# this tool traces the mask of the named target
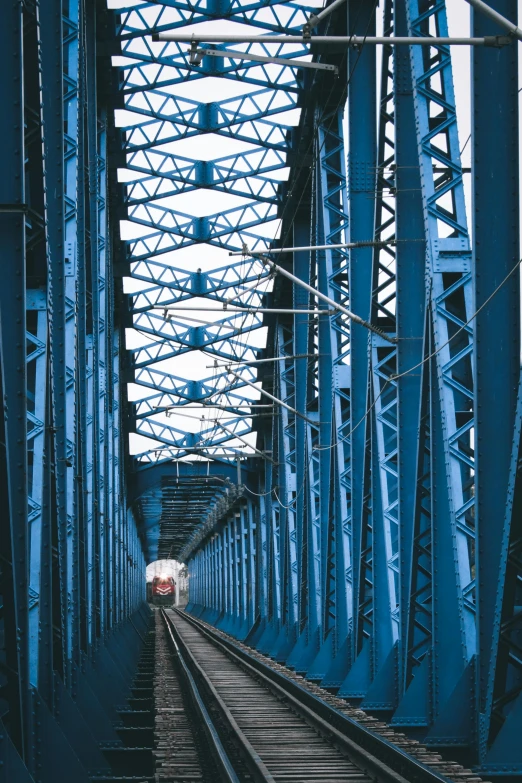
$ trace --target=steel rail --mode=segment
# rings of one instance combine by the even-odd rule
[[[368,764],[367,768],[361,767],[368,775],[373,775],[375,780],[387,783],[451,783],[449,779],[423,764],[392,743],[386,740],[328,704],[286,676],[263,663],[232,642],[219,636],[198,620],[182,610],[176,609],[177,613],[194,627],[209,641],[221,650],[248,673],[265,684],[273,692],[280,695],[316,727],[320,733],[327,736],[348,753],[353,754],[352,760],[359,765]],[[356,762],[355,756],[361,760]]]
[[[224,783],[240,783],[221,741],[217,731],[202,699],[195,681],[185,662],[175,638],[165,610],[161,608],[161,615],[166,627],[170,644],[174,654],[179,662],[183,676],[187,685],[191,700],[198,715],[202,722],[202,727],[208,742],[211,751]]]
[[[219,711],[222,719],[229,730],[241,748],[244,761],[255,783],[277,783],[237,723],[229,709],[209,679],[207,675],[196,660],[189,648],[178,632],[171,618],[164,611],[164,616],[177,642],[190,662],[190,668],[195,673]]]

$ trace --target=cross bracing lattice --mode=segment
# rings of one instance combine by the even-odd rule
[[[128,285],[132,307],[132,336],[129,341],[134,371],[136,433],[140,435],[137,460],[144,461],[184,457],[187,445],[209,455],[208,447],[223,446],[223,451],[212,451],[212,459],[229,458],[224,447],[245,448],[233,435],[248,436],[251,422],[243,417],[226,418],[227,433],[209,418],[224,416],[211,403],[233,407],[256,399],[255,391],[241,380],[211,368],[213,359],[244,361],[255,359],[266,340],[262,314],[226,314],[226,306],[261,307],[272,286],[271,276],[258,260],[230,260],[226,251],[239,250],[246,243],[251,250],[266,249],[280,233],[281,185],[288,177],[287,159],[290,135],[299,119],[300,74],[296,67],[206,58],[198,69],[190,66],[186,45],[152,42],[152,32],[189,29],[208,30],[257,28],[262,32],[294,32],[302,28],[308,14],[303,4],[229,3],[225,9],[208,3],[143,3],[119,7],[121,56],[117,58],[124,106],[118,119],[124,138],[127,215],[122,231],[129,244],[131,281]],[[293,57],[308,56],[306,46],[283,47],[259,43],[238,47],[243,52]],[[177,415],[180,405],[190,407],[190,403],[209,403],[196,433],[185,434],[190,421]],[[188,301],[201,305],[201,312],[169,312],[162,307]],[[204,310],[209,300],[224,303],[223,317]],[[237,373],[251,382],[256,380],[255,369],[238,366]]]

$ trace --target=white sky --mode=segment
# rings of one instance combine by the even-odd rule
[[[146,567],[146,581],[152,581],[155,576],[173,576],[176,582],[178,578],[178,572],[181,566],[181,564],[174,560],[167,559],[163,560],[158,560],[151,563]]]

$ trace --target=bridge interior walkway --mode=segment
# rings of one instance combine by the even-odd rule
[[[520,157],[518,0],[337,0],[323,7],[310,0],[5,0],[0,5],[0,259],[0,498],[0,783],[85,783],[134,777],[125,758],[125,729],[153,649],[145,596],[145,567],[158,559],[175,559],[189,568],[189,613],[436,751],[448,749],[486,779],[522,776],[522,406],[520,326]]]

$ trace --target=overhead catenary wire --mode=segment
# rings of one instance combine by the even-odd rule
[[[268,363],[298,359],[302,359],[306,358],[317,359],[321,354],[296,354],[294,355],[283,355],[275,357],[251,360],[247,360],[239,362],[225,362],[217,366],[223,366],[223,367],[239,365],[246,365]],[[328,311],[319,311],[323,314]],[[207,370],[211,366],[206,366]],[[307,312],[305,311],[297,311],[300,312]]]
[[[160,309],[163,311],[175,312],[179,313],[196,311],[205,312],[213,312],[225,314],[255,314],[259,313],[278,314],[300,314],[323,315],[328,314],[329,311],[314,309],[280,308],[255,307],[249,308],[236,306],[232,307],[227,306],[219,307],[192,306],[186,307],[170,306],[166,308],[162,307],[155,307],[152,309]],[[203,323],[213,324],[215,322],[210,322],[200,321]],[[196,320],[198,319],[187,318],[187,320]]]
[[[290,199],[288,199],[283,207],[283,211],[280,218],[280,225],[282,226]],[[326,139],[323,139],[322,143],[318,149],[314,150],[314,165],[321,151]],[[348,81],[350,80],[356,67],[361,55],[362,46],[359,50],[357,59],[355,63],[349,76]],[[329,101],[326,101],[322,114],[318,121],[320,123],[321,123],[326,112],[326,107]],[[335,117],[335,111],[334,114],[330,117],[328,127],[329,128],[333,122]],[[297,204],[296,213],[299,208],[299,206],[303,197],[303,191],[301,191],[298,206]],[[373,9],[370,19],[375,11],[377,0],[375,0]],[[249,313],[245,313],[245,317],[243,321],[243,327],[248,317]],[[311,170],[309,171],[307,182],[308,182],[311,175]],[[290,232],[293,221],[290,221],[289,230]],[[256,388],[253,384],[249,384],[259,392],[260,390]],[[338,108],[342,100],[342,95],[340,99],[339,98]],[[237,377],[242,381],[246,380],[238,376]],[[261,273],[258,280],[258,285],[261,278]],[[313,139],[310,143],[310,145],[314,144]],[[327,311],[325,311],[323,315],[327,315]],[[236,346],[232,349],[236,352]],[[307,417],[303,417],[308,421],[310,421]],[[368,31],[370,22],[369,21],[367,29]],[[333,84],[330,91],[334,89]],[[347,56],[343,55],[343,60]],[[270,275],[266,279],[270,280]],[[364,40],[362,41],[363,45],[364,45]],[[287,194],[290,196],[291,193]],[[241,357],[237,357],[238,359]]]
[[[263,395],[274,401],[277,404],[285,408],[291,412],[299,416],[309,423],[312,424],[316,424],[312,420],[273,395],[263,388],[259,388],[252,382],[236,373],[227,366],[227,371],[238,379],[255,389]]]
[[[399,374],[394,374],[387,377],[379,393],[360,419],[350,430],[348,434],[336,440],[336,442],[328,446],[322,447],[314,447],[315,451],[328,450],[336,447],[341,443],[345,443],[366,419],[373,409],[381,396],[389,385],[410,374],[421,367],[432,359],[446,347],[473,322],[473,321],[501,289],[522,264],[522,257],[514,266],[489,296],[482,304],[470,317],[450,338],[415,365]]]
[[[246,255],[259,258],[264,264],[268,265],[279,273],[306,290],[314,296],[320,299],[333,307],[351,320],[373,332],[378,335],[383,339],[391,343],[397,343],[397,338],[386,334],[383,330],[354,313],[332,299],[328,296],[299,278],[273,261],[263,254],[251,251],[245,246],[244,250]]]
[[[313,161],[307,176],[305,186],[301,189],[298,201],[294,211],[294,218],[300,207],[307,186],[309,182],[319,156],[326,141],[326,133],[318,148],[313,151]],[[356,60],[348,76],[347,84],[349,84],[359,62],[371,22],[377,6],[378,0],[374,0],[372,12],[370,15],[362,45],[359,49]],[[298,412],[292,409],[284,403],[271,395],[263,389],[259,389],[253,384],[248,381],[245,382],[261,393],[272,398],[278,403],[291,410],[304,419],[309,423],[314,424],[309,418]],[[288,205],[293,191],[292,186],[289,192],[279,221],[280,227],[282,227]],[[341,95],[336,108],[336,109],[331,115],[327,128],[328,131],[333,123],[337,112],[343,99]],[[293,217],[289,223],[289,228],[283,240],[283,245],[285,244],[292,228],[293,222]],[[317,124],[321,123],[326,112],[329,95],[320,117]],[[315,143],[313,139],[309,142],[308,151]],[[334,90],[333,84],[330,89],[330,94]],[[343,62],[347,55],[346,52],[343,56]],[[379,329],[380,336],[385,335]],[[238,378],[241,378],[236,373],[232,373]],[[357,24],[358,16],[354,23]]]
[[[217,426],[233,438],[236,438],[244,443],[247,447],[252,448],[254,452],[264,457],[266,453],[258,449],[254,446],[246,441],[246,439],[224,426],[223,422],[216,422]],[[265,456],[273,465],[277,464],[272,457]]]

